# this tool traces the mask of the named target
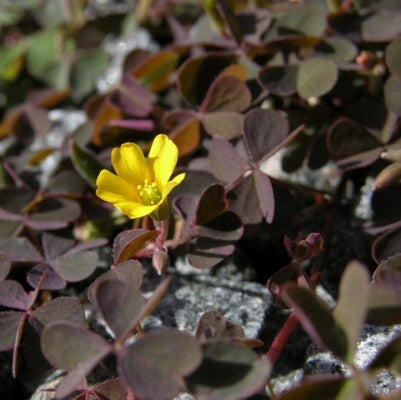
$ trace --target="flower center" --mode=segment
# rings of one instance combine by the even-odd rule
[[[142,185],[138,185],[137,188],[138,192],[139,190],[139,194],[144,205],[150,206],[159,203],[162,197],[159,189],[157,186],[156,182],[149,183],[148,179],[145,179],[144,184]]]

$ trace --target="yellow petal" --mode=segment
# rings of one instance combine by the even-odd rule
[[[173,141],[169,139],[167,135],[161,134],[154,139],[148,157],[148,161],[149,169],[154,172],[154,176],[152,178],[161,186],[167,183],[170,177],[173,172],[177,162],[178,156],[178,150],[176,146]]]
[[[150,206],[146,206],[140,203],[134,202],[123,202],[115,204],[114,204],[122,213],[126,214],[129,218],[134,219],[143,217],[152,213],[158,206],[158,204]]]
[[[143,183],[145,179],[150,179],[147,163],[143,153],[140,147],[134,143],[125,143],[119,148],[113,149],[111,157],[113,166],[117,174],[118,175],[125,180],[132,183],[135,187]]]
[[[98,188],[96,192],[97,196],[103,200],[114,204],[115,203],[125,201],[139,201],[139,196],[135,187],[131,184],[117,176],[109,171],[104,169],[100,173],[97,179],[96,183]]]
[[[172,190],[178,185],[182,182],[185,177],[185,173],[181,173],[173,178],[173,179],[165,184],[162,191],[162,198],[165,199]]]

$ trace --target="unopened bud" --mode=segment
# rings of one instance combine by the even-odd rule
[[[164,250],[155,250],[152,257],[152,264],[155,269],[160,276],[163,272],[164,273],[168,266],[169,262],[169,258],[167,252]]]

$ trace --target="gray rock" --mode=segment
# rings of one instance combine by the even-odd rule
[[[300,383],[304,377],[312,375],[319,375],[324,374],[344,376],[349,376],[351,372],[350,368],[335,357],[329,352],[323,351],[313,343],[307,348],[306,360],[302,368],[296,369],[284,374],[277,373],[271,380],[272,387],[276,396],[279,394],[294,387]],[[361,339],[355,357],[355,363],[358,368],[362,369],[366,368],[382,348],[401,333],[401,326],[388,327],[365,325],[362,332]],[[376,382],[371,387],[372,394],[383,394],[390,393],[396,389],[401,388],[401,379],[392,374],[390,371],[382,371],[377,376]]]
[[[247,338],[256,338],[262,329],[267,310],[275,304],[273,298],[264,285],[242,280],[243,274],[247,274],[246,269],[243,273],[231,262],[226,263],[223,268],[213,274],[209,271],[201,271],[192,269],[184,263],[178,261],[177,268],[171,271],[175,276],[170,288],[159,307],[151,317],[144,321],[144,329],[159,328],[163,326],[174,327],[194,333],[200,316],[206,311],[217,310],[226,318],[232,322],[241,325],[244,329]],[[234,279],[228,279],[227,274]]]
[[[34,393],[31,397],[30,400],[50,400],[54,399],[55,390],[57,386],[61,381],[63,377],[59,377],[51,379],[37,387],[36,391]]]

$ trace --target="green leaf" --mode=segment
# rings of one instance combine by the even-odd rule
[[[399,16],[395,13],[374,13],[362,21],[361,28],[361,32],[363,40],[369,42],[380,42],[392,40],[395,37],[401,33],[401,25],[399,20]]]
[[[283,97],[293,95],[296,91],[296,86],[298,70],[298,67],[294,65],[280,66],[272,66],[268,65],[260,69],[259,75],[259,79],[261,83],[269,93],[275,95]]]
[[[61,60],[53,63],[46,67],[41,78],[43,82],[44,82],[56,90],[60,91],[69,89],[70,79],[70,67],[69,62],[65,60]]]
[[[109,56],[103,51],[99,49],[92,49],[81,54],[76,60],[71,69],[71,85],[73,89],[73,97],[80,100],[91,93],[94,90],[96,78],[105,70],[109,63]]]
[[[392,41],[387,47],[385,53],[385,58],[388,68],[393,75],[400,79],[401,79],[401,38],[397,38]]]
[[[364,323],[367,312],[369,299],[370,277],[365,267],[357,261],[353,261],[347,266],[343,274],[340,284],[339,291],[339,295],[334,313],[334,317],[336,321],[342,328],[347,338],[347,350],[346,361],[351,364],[360,338],[361,330]],[[357,297],[354,293],[358,293]]]
[[[387,80],[384,86],[384,92],[385,102],[389,110],[393,111],[395,113],[399,116],[401,116],[401,77],[394,76],[390,76]]]
[[[0,48],[0,79],[7,81],[12,81],[16,79],[23,66],[23,57],[25,53],[26,49],[25,45],[21,43],[17,43],[16,45],[9,47],[4,47]]]
[[[310,58],[300,64],[297,77],[297,90],[300,96],[306,99],[313,97],[319,97],[329,92],[334,86],[337,80],[337,68],[334,62],[328,59],[322,58]]]
[[[358,53],[358,48],[350,41],[346,39],[339,37],[334,36],[332,37],[324,38],[324,40],[316,46],[314,56],[318,56],[323,58],[332,60],[336,63],[345,63],[353,60]]]
[[[311,4],[305,4],[291,9],[285,13],[283,15],[278,21],[279,32],[283,35],[289,35],[300,34],[308,36],[316,36],[318,37],[322,35],[326,26],[326,20],[324,15],[319,7]]]
[[[96,181],[98,176],[100,172],[104,167],[96,158],[94,154],[85,149],[80,148],[75,142],[71,141],[70,143],[71,159],[74,167],[81,176],[94,188],[96,188]]]
[[[62,49],[62,34],[58,31],[51,29],[41,31],[31,36],[28,46],[26,57],[27,69],[33,76],[39,79],[43,79],[46,75],[45,73],[47,68],[58,60],[60,54]]]

